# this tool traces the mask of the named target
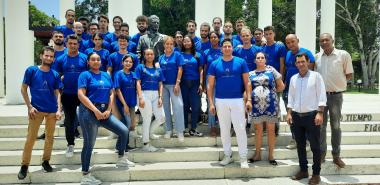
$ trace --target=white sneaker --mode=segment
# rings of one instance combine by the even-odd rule
[[[135,165],[135,163],[131,161],[128,160],[128,156],[126,155],[122,156],[124,157],[119,157],[117,162],[116,165],[118,167],[134,167]]]
[[[296,149],[297,146],[295,140],[293,139],[291,139],[289,145],[286,146],[287,149]]]
[[[159,139],[159,135],[154,134],[150,134],[150,139],[155,140]]]
[[[147,144],[142,147],[143,152],[144,151],[149,152],[154,152],[158,151],[158,149],[150,144],[150,143]]]
[[[87,174],[82,176],[81,183],[83,185],[98,185],[102,183],[101,181],[90,175],[90,173]]]
[[[240,158],[240,164],[241,168],[249,168],[248,161],[247,163],[247,158]]]
[[[74,145],[69,145],[67,148],[66,153],[65,153],[67,158],[69,158],[73,157],[74,153]]]
[[[224,155],[224,157],[222,161],[221,160],[219,164],[223,166],[225,166],[233,162],[232,157],[233,156],[230,156]]]
[[[130,131],[129,134],[132,138],[141,138],[143,137],[136,132],[138,131],[132,130],[134,131]]]
[[[166,131],[165,135],[164,136],[165,139],[170,139],[171,137],[172,132],[170,131]]]
[[[180,132],[177,134],[178,136],[179,143],[180,141],[181,143],[184,142],[184,134],[181,132]]]

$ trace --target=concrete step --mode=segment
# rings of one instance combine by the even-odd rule
[[[130,151],[128,155],[129,159],[135,162],[151,162],[180,162],[203,161],[216,161],[220,160],[224,157],[223,148],[221,147],[182,147],[180,148],[162,148],[157,152],[143,152],[140,148]],[[368,158],[380,156],[380,145],[341,145],[341,158]],[[113,149],[94,149],[92,157],[92,164],[101,164],[114,163],[117,159],[117,155]],[[50,161],[51,164],[81,164],[80,156],[81,154],[81,149],[76,149],[73,158],[65,158],[65,150],[54,150],[52,153],[52,157]],[[4,166],[6,165],[11,166],[15,165],[18,166],[22,157],[22,150],[15,151],[0,151],[0,166]],[[276,147],[274,153],[274,157],[279,160],[290,159],[297,159],[297,151],[287,149],[284,147]],[[39,165],[42,163],[41,158],[42,158],[43,150],[34,150],[32,154],[31,165]],[[233,158],[237,161],[239,158],[237,147],[233,147]],[[262,148],[262,160],[267,160],[268,153],[266,148]],[[248,147],[249,157],[253,156],[254,151],[254,147]],[[331,158],[331,148],[329,145],[327,154],[327,158]],[[307,151],[310,159],[312,155],[311,151]]]
[[[271,165],[266,161],[261,161],[250,165],[250,169],[241,169],[239,163],[234,163],[225,167],[219,166],[218,161],[196,162],[171,162],[149,163],[138,163],[136,167],[128,168],[116,168],[114,164],[96,164],[91,170],[94,176],[105,182],[145,181],[160,180],[206,179],[242,178],[269,177],[288,177],[295,174],[299,169],[298,160],[295,159],[291,160],[278,160],[279,165],[275,167]],[[81,165],[54,165],[55,170],[51,173],[42,173],[41,166],[30,166],[28,175],[26,179],[22,181],[17,180],[17,174],[19,170],[20,166],[0,166],[0,179],[2,179],[2,183],[37,183],[80,182],[81,176]],[[352,158],[350,159],[345,159],[346,167],[338,170],[329,158],[322,166],[321,175],[379,175],[380,165],[380,158]]]
[[[341,122],[341,128],[342,132],[380,132],[380,121],[370,121],[366,122]],[[0,138],[9,138],[26,137],[28,128],[28,125],[0,125]],[[65,137],[65,128],[58,125],[57,124],[54,136]],[[284,122],[280,122],[280,133],[290,133],[290,126]],[[200,124],[197,129],[200,132],[207,134],[209,133],[209,128],[207,124]],[[110,131],[109,131],[101,127],[98,130],[98,136],[106,136],[110,135]],[[156,134],[165,134],[165,129],[163,125],[157,129]],[[138,133],[142,134],[142,126],[140,123],[137,128]],[[39,132],[39,135],[42,134],[44,129],[45,129],[45,125],[41,125]],[[331,130],[329,125],[327,128],[328,133]],[[81,133],[80,127],[78,128]],[[253,130],[251,128],[251,133]]]
[[[153,185],[151,184],[160,185],[179,185],[177,184],[186,185],[192,185],[196,184],[209,185],[250,185],[254,184],[261,185],[303,185],[308,183],[308,179],[303,179],[299,181],[295,181],[287,177],[274,177],[270,178],[255,178],[233,179],[219,179],[185,180],[173,180],[151,181],[143,181],[121,182],[103,182],[102,185]],[[353,184],[372,185],[376,185],[380,184],[380,175],[321,175],[321,184],[332,184],[336,185],[341,184]],[[54,183],[54,185],[77,185],[79,183]],[[42,185],[53,185],[45,183],[47,184]]]
[[[359,122],[376,121],[380,121],[380,109],[376,109],[369,112],[357,112],[359,111],[353,112],[343,112],[342,115],[341,121],[344,122]],[[23,125],[28,124],[28,120],[27,115],[23,115],[18,112],[18,113],[13,115],[9,114],[1,114],[0,117],[0,125]],[[285,111],[281,116],[281,120],[285,122]],[[57,122],[60,124],[64,121],[62,120]]]
[[[160,139],[150,141],[154,146],[166,148],[183,147],[199,147],[222,146],[221,138],[219,137],[215,138],[206,136],[202,137],[185,137],[185,141],[182,143],[179,142],[177,138],[164,139],[160,135]],[[380,132],[343,132],[341,144],[343,145],[372,144],[380,144]],[[5,150],[22,150],[24,146],[26,138],[0,138],[0,151]],[[116,139],[111,139],[108,137],[101,136],[97,138],[95,148],[103,148],[112,149],[115,147]],[[282,133],[277,137],[276,144],[278,146],[286,146],[291,139],[291,133]],[[55,140],[53,148],[61,150],[66,148],[67,144],[65,137],[55,137]],[[143,144],[141,139],[137,139],[135,140],[130,140],[130,145],[134,147],[142,147]],[[37,140],[34,147],[36,149],[43,149],[44,140]],[[83,139],[76,139],[76,148],[81,148],[83,143]],[[248,145],[254,145],[254,137],[248,137]],[[234,136],[232,139],[232,145],[237,145],[236,139]],[[330,133],[327,133],[327,143],[330,144]],[[263,138],[263,145],[266,145],[267,140],[265,135]]]

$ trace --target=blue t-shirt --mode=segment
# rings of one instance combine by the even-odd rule
[[[59,75],[55,70],[50,70],[47,72],[40,70],[38,66],[31,66],[26,69],[24,76],[23,83],[30,87],[31,101],[32,106],[38,110],[38,111],[43,112],[52,113],[57,112],[57,99],[54,93],[54,90],[62,88],[62,83]]]
[[[86,90],[86,95],[92,103],[108,103],[109,101],[111,91],[113,88],[113,84],[111,78],[108,73],[102,71],[101,70],[99,74],[96,74],[90,71],[86,71],[81,73],[78,79],[78,89],[83,88],[87,89]]]
[[[89,46],[88,41],[82,39],[82,40],[79,41],[79,46],[78,51],[82,53],[85,53],[85,51],[88,47]]]
[[[232,44],[233,48],[235,48],[239,45],[242,45],[240,44],[242,43],[237,40],[233,38],[232,39]],[[220,41],[220,46],[221,44],[224,39],[225,38],[221,38]]]
[[[112,67],[112,77],[114,77],[114,74],[118,71],[122,69],[123,69],[122,59],[125,54],[122,54],[118,52],[111,53],[108,59],[108,63],[107,68],[110,67]],[[131,69],[131,71],[135,71],[135,70],[137,66],[140,62],[137,56],[137,55],[131,53],[127,53],[129,54],[133,57],[134,61],[133,65]]]
[[[101,65],[100,69],[101,71],[105,71],[105,72],[107,71],[108,59],[109,55],[109,51],[103,48],[99,50],[95,50],[94,48],[89,48],[85,50],[85,54],[87,55],[94,52],[98,54],[100,56],[101,60]]]
[[[182,79],[187,80],[196,80],[200,79],[199,68],[200,66],[201,68],[204,64],[204,60],[203,56],[199,53],[197,51],[196,56],[195,58],[194,55],[182,52],[182,55],[184,59],[183,72]]]
[[[216,49],[212,48],[208,49],[204,52],[204,54],[207,66],[206,67],[205,73],[207,73],[208,69],[212,62],[216,60],[222,56],[223,55],[220,48]]]
[[[305,48],[300,48],[296,53],[292,53],[291,49],[287,52],[285,60],[285,64],[286,72],[285,79],[286,87],[288,87],[290,82],[291,77],[299,72],[295,64],[296,59],[296,55],[299,53],[306,53],[308,56],[310,60],[310,63],[314,63],[315,61],[315,59],[311,51]]]
[[[126,73],[122,70],[121,70],[117,72],[116,73],[114,77],[114,88],[116,89],[120,89],[120,90],[122,93],[124,99],[128,106],[129,107],[133,107],[137,105],[137,101],[136,84],[136,76],[134,72],[130,72],[129,74]]]
[[[201,38],[197,36],[196,35],[193,39],[193,42],[196,43],[201,41]]]
[[[211,42],[210,41],[204,42],[200,41],[201,45],[201,51],[202,53],[208,49],[211,48]]]
[[[244,73],[249,73],[248,68],[246,62],[242,59],[234,56],[232,60],[227,62],[220,58],[213,62],[211,64],[208,70],[208,75],[215,76],[215,97],[222,99],[243,98],[242,97],[244,90],[244,85],[242,75]]]
[[[238,35],[233,35],[232,38],[236,40],[241,44],[238,45],[243,45],[243,41],[242,41],[240,36]],[[252,37],[251,40],[251,44],[254,45],[255,45],[256,42],[254,37]]]
[[[86,40],[87,41],[92,39],[92,35],[87,33],[82,33],[82,39]]]
[[[139,41],[139,37],[140,39],[141,35],[142,34],[138,33],[134,35],[133,35],[130,41],[135,42],[133,43],[138,43]]]
[[[57,62],[56,61],[59,57],[66,53],[67,53],[67,48],[62,49],[64,50],[58,51],[55,50],[54,57],[55,58],[51,66],[51,69],[56,69]]]
[[[131,41],[129,43],[128,42],[127,51],[132,53],[135,54],[137,53],[137,44]],[[115,41],[111,43],[110,50],[111,50],[110,52],[112,53],[118,51],[119,51],[119,46],[118,41]]]
[[[117,41],[118,37],[115,33],[111,33],[105,36],[107,37],[104,37],[104,40],[110,43],[115,42],[113,41]]]
[[[184,59],[180,52],[174,51],[173,51],[171,55],[168,57],[164,54],[159,57],[158,61],[160,65],[160,67],[164,76],[165,80],[164,84],[174,85],[176,83],[178,72],[178,68],[183,66],[184,64]]]
[[[55,70],[60,73],[62,73],[64,77],[63,80],[63,92],[69,94],[77,94],[78,84],[77,84],[80,73],[84,71],[87,71],[87,57],[84,53],[79,53],[77,56],[73,57],[68,56],[66,52],[56,60],[57,64]]]
[[[253,45],[252,46],[252,47],[247,49],[243,48],[235,48],[233,52],[233,55],[241,58],[245,60],[247,64],[249,71],[252,71],[256,69],[255,59],[256,53],[257,53],[262,50],[261,49],[260,47]]]
[[[141,86],[142,90],[151,90],[158,91],[159,86],[159,82],[165,81],[163,74],[160,68],[151,67],[153,68],[146,67],[142,64],[139,64],[136,68],[135,72],[137,81],[138,80],[141,80]]]
[[[65,39],[68,35],[72,34],[74,34],[76,33],[72,30],[74,29],[69,28],[65,25],[58,25],[60,26],[55,26],[54,29],[55,31],[59,31],[63,32]]]
[[[275,42],[274,44],[270,46],[266,45],[262,47],[264,53],[267,55],[266,60],[266,64],[271,66],[275,68],[279,73],[280,69],[280,58],[285,58],[286,54],[286,49],[285,45],[281,42]]]

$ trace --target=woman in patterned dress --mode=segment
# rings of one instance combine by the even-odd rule
[[[251,99],[253,107],[252,111],[250,115],[252,122],[255,126],[255,142],[256,150],[254,156],[249,160],[251,163],[261,160],[261,150],[262,142],[263,124],[266,124],[268,143],[268,159],[269,163],[273,165],[277,165],[277,163],[273,156],[274,145],[276,141],[275,134],[275,123],[278,118],[277,116],[279,112],[277,104],[278,106],[277,96],[276,92],[280,92],[284,89],[284,85],[282,81],[281,74],[272,67],[266,64],[266,58],[265,53],[259,51],[256,55],[256,59],[255,61],[257,68],[249,73],[249,78],[252,88]]]

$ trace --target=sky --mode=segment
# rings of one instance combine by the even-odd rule
[[[37,8],[39,10],[45,13],[50,16],[54,15],[56,19],[60,20],[59,19],[59,0],[31,0],[31,4],[35,5]]]

